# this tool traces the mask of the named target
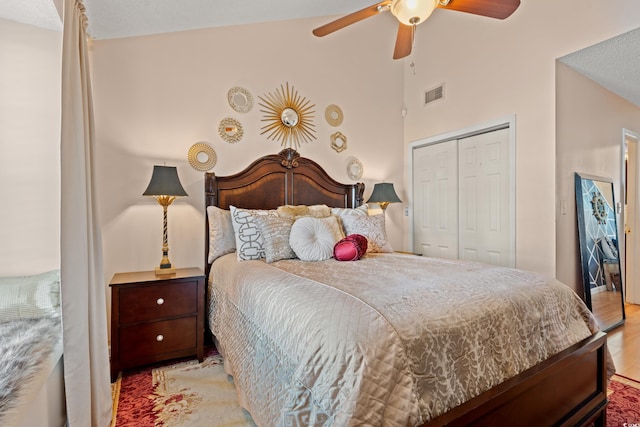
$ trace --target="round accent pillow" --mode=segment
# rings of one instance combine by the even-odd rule
[[[354,261],[358,260],[366,253],[367,247],[367,238],[358,234],[353,234],[341,239],[334,247],[333,254],[334,252],[334,258],[339,261]]]
[[[358,245],[360,249],[362,255],[363,255],[367,252],[368,248],[368,240],[364,235],[358,234],[351,234],[345,237],[345,238],[356,242]]]
[[[320,261],[330,259],[333,255],[333,248],[336,241],[333,232],[327,223],[318,218],[308,217],[303,217],[295,221],[291,228],[289,243],[298,258],[304,261]]]

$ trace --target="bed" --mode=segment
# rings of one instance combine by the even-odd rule
[[[258,425],[488,425],[604,425],[607,404],[606,385],[613,368],[606,349],[606,335],[599,331],[594,319],[573,291],[558,282],[517,270],[387,252],[368,253],[356,262],[340,262],[333,259],[315,262],[281,258],[238,261],[239,251],[215,246],[239,231],[211,227],[213,217],[238,208],[269,211],[281,206],[328,206],[335,215],[349,215],[363,204],[364,184],[341,184],[330,177],[317,163],[288,148],[278,154],[261,157],[235,175],[218,177],[208,172],[205,177],[205,199],[208,215],[205,250],[209,327],[237,388],[239,401],[252,415]],[[498,289],[500,297],[489,295]]]
[[[63,351],[60,305],[60,281],[58,269],[37,275],[13,277],[0,277],[0,425],[16,427],[44,426],[61,427],[65,425],[66,418],[62,355]]]

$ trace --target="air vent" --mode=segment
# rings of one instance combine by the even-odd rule
[[[444,98],[444,84],[441,84],[435,88],[425,91],[424,101],[424,105],[426,105],[433,102]]]

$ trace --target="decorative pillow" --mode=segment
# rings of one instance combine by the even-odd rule
[[[278,215],[282,217],[293,218],[307,216],[318,218],[322,218],[327,217],[331,215],[331,210],[328,206],[324,205],[313,205],[309,206],[305,205],[299,205],[295,206],[291,205],[285,205],[277,208]]]
[[[368,241],[368,252],[394,252],[391,246],[388,242],[385,226],[385,218],[383,214],[369,216],[359,215],[348,215],[341,217],[344,229],[347,235],[354,234],[360,234],[366,237]]]
[[[339,261],[355,261],[360,259],[366,253],[367,247],[367,238],[358,234],[353,234],[341,239],[334,247],[334,258]]]
[[[276,210],[262,210],[238,208],[234,206],[230,206],[231,218],[235,236],[236,251],[238,260],[255,260],[265,258],[264,243],[260,230],[254,220],[255,216],[268,216],[277,217]]]
[[[334,243],[340,240],[345,237],[345,234],[339,220],[337,216],[333,215],[323,218],[317,218],[321,221],[327,224],[331,230],[333,234],[334,239]]]
[[[334,234],[328,222],[318,218],[304,217],[295,221],[291,229],[290,238],[290,245],[298,258],[304,261],[320,261],[330,259],[333,255],[333,250],[334,246],[337,241]]]
[[[345,239],[356,242],[363,256],[367,251],[368,247],[368,241],[366,237],[360,234],[352,234],[348,236]]]
[[[264,241],[264,247],[266,262],[269,263],[283,259],[291,259],[297,256],[290,246],[289,241],[291,229],[294,222],[293,218],[284,218],[260,215],[253,218],[254,222],[258,225]]]
[[[230,211],[221,209],[215,206],[208,206],[206,210],[209,227],[209,244],[208,263],[210,264],[216,259],[225,254],[234,252],[236,248],[235,237]]]
[[[341,218],[344,216],[357,215],[368,215],[368,204],[364,204],[356,208],[331,208],[331,213]]]
[[[32,319],[60,315],[60,273],[58,269],[37,275],[14,277],[0,277],[0,323],[20,319]]]

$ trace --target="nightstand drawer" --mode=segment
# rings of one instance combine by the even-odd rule
[[[175,282],[125,288],[120,290],[119,319],[121,324],[135,323],[197,313],[198,280]]]
[[[164,359],[167,354],[193,349],[195,354],[195,346],[197,334],[197,316],[127,326],[120,328],[120,345],[123,350],[120,361],[124,368]]]

